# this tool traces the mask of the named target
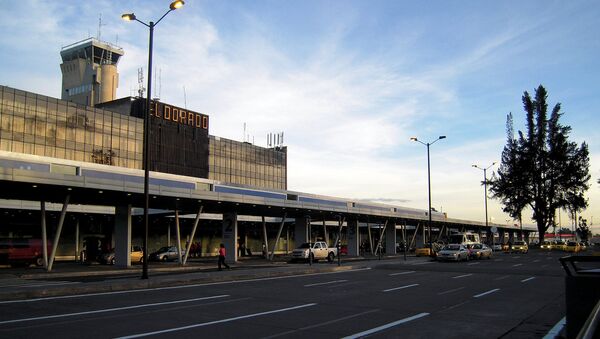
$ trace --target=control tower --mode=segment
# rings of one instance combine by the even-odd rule
[[[94,38],[89,38],[79,42],[63,47],[60,52],[62,60],[61,68],[62,74],[62,86],[61,99],[85,105],[93,106],[99,103],[115,100],[118,81],[117,63],[124,52],[122,48],[113,45]]]

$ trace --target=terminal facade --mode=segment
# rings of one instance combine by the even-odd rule
[[[117,247],[117,262],[128,266],[129,248],[141,244],[141,219],[134,210],[139,204],[141,185],[138,185],[143,166],[143,120],[146,110],[146,100],[139,97],[114,98],[118,81],[117,63],[124,53],[120,48],[91,39],[63,48],[61,69],[63,73],[62,100],[0,85],[0,173],[5,187],[0,204],[4,224],[0,226],[0,238],[41,238],[40,223],[48,213],[50,229],[59,235],[65,224],[57,257],[77,257],[86,244],[86,250],[106,250]],[[167,245],[186,246],[197,242],[198,255],[213,255],[222,240],[228,247],[229,260],[237,260],[239,252],[233,249],[242,244],[253,253],[261,253],[267,245],[271,253],[288,251],[298,242],[320,239],[330,242],[344,239],[350,255],[358,255],[360,246],[367,238],[371,249],[385,237],[385,248],[388,253],[396,252],[396,229],[403,222],[404,236],[412,237],[411,243],[424,241],[427,211],[287,191],[287,150],[286,146],[264,147],[209,135],[209,115],[152,99],[150,122],[150,170],[157,190],[153,192],[149,252]],[[481,223],[448,219],[445,214],[432,212],[438,237],[452,228],[460,230],[471,224],[481,228]],[[44,212],[44,200],[56,203],[55,208]],[[201,218],[203,226],[193,235]],[[379,227],[379,233],[371,233],[372,227]],[[67,204],[72,212],[66,217]],[[349,231],[343,234],[342,225]],[[187,213],[190,218],[179,218]]]

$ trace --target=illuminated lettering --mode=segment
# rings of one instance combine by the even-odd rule
[[[171,107],[166,105],[164,105],[164,109],[163,111],[164,115],[164,119],[169,120],[170,120],[171,116]]]
[[[203,116],[202,121],[202,128],[207,129],[208,129],[208,118],[207,116]]]
[[[194,126],[194,118],[195,114],[191,112],[188,112],[188,120],[187,124],[193,126]]]
[[[173,118],[172,120],[176,122],[179,122],[179,109],[175,108],[173,108]]]
[[[208,116],[198,113],[182,109],[172,106],[164,104],[157,102],[153,102],[151,115],[165,120],[172,121],[184,125],[188,125],[193,127],[198,128],[208,129]]]
[[[182,110],[180,110],[180,121],[182,124],[186,124],[187,119],[186,118],[186,111]]]

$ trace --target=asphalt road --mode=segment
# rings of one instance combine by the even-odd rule
[[[455,263],[438,263],[425,259],[372,261],[363,269],[343,272],[181,286],[177,287],[28,300],[0,302],[0,338],[102,338],[154,336],[159,337],[230,338],[330,338],[370,336],[380,338],[530,338],[543,337],[564,315],[564,273],[557,259],[564,253],[532,251],[528,254],[498,254],[490,260]]]

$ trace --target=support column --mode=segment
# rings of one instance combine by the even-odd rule
[[[530,233],[526,231],[522,233],[524,233],[524,238],[526,243],[529,244],[530,242],[530,241],[529,237]]]
[[[185,256],[183,260],[183,264],[184,266],[187,262],[194,239],[197,228],[203,208],[203,206],[201,205],[196,216],[194,224],[187,247],[185,252]]]
[[[178,210],[175,210],[176,231],[176,237],[177,243],[176,245],[178,253],[178,261],[180,265],[183,265],[182,254],[181,244],[180,229],[179,215]]]
[[[355,219],[347,219],[347,247],[349,256],[359,256],[359,232],[358,221]]]
[[[324,219],[323,221],[324,238],[325,242],[329,245],[327,246],[331,246],[331,244],[329,242],[328,230],[327,229],[326,222]]]
[[[54,261],[57,248],[59,244],[60,234],[61,236],[62,229],[64,222],[68,205],[70,199],[70,195],[65,196],[65,201],[63,205],[60,217],[59,222],[55,236],[54,241],[52,245],[52,250],[47,269],[48,273],[49,272],[53,269],[52,268]]]
[[[396,254],[396,227],[395,223],[391,223],[391,224],[387,226],[385,233],[386,239],[386,253],[387,255]]]
[[[514,244],[514,231],[511,230],[507,233],[509,233],[509,237],[508,241],[512,244]]]
[[[131,238],[132,232],[131,209],[131,205],[127,205],[123,206],[116,206],[115,211],[115,228],[114,232],[115,236],[115,259],[117,267],[126,268],[131,266]]]
[[[486,232],[487,243],[490,247],[491,246],[494,244],[494,233],[490,230],[492,229],[487,229]]]
[[[42,239],[42,246],[43,256],[44,268],[48,269],[48,257],[47,236],[46,220],[45,205],[45,201],[41,201],[41,217]]]
[[[371,255],[374,255],[373,242],[373,241],[370,224],[367,222],[368,239],[369,241],[369,248]]]
[[[281,236],[281,233],[285,224],[285,220],[287,215],[285,212],[282,218],[280,226],[275,240],[272,251],[270,255],[270,260],[272,261],[274,257],[275,252],[277,248],[279,240]],[[288,229],[287,243],[289,244],[289,231]]]
[[[79,241],[80,235],[79,237],[80,229],[80,223],[79,216],[76,221],[75,238],[75,261],[76,263],[79,259],[79,251],[80,253],[79,246]]]
[[[262,254],[264,257],[265,258],[269,258],[268,245],[268,237],[266,223],[265,218],[266,217],[262,216],[262,227],[263,239],[263,243],[261,248]],[[278,239],[280,235],[280,234],[278,233],[279,234]]]
[[[301,218],[295,218],[295,233],[294,239],[295,247],[297,247],[301,244],[307,242],[308,242],[308,231],[307,218],[303,217],[299,217]]]
[[[223,213],[222,241],[225,246],[226,250],[226,260],[230,262],[237,262],[237,248],[236,243],[238,230],[237,223],[237,213],[233,212]]]

